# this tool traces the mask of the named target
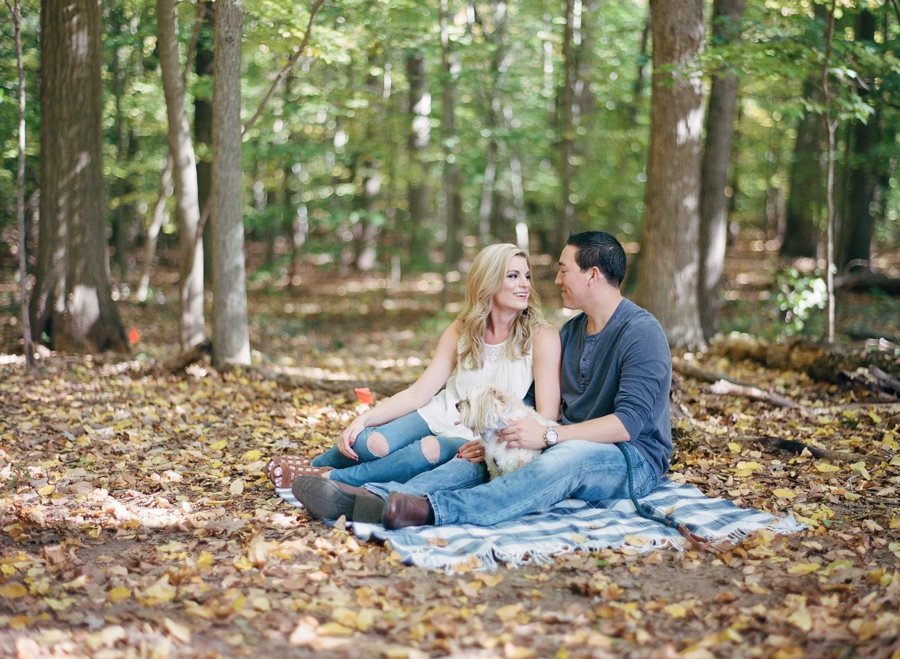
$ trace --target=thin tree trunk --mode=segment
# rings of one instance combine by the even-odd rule
[[[93,352],[109,349],[125,352],[127,348],[123,327],[111,295],[109,263],[106,233],[106,192],[104,187],[102,145],[101,10],[96,0],[44,0],[41,5],[41,204],[36,282],[30,308],[33,335],[48,334],[53,349]]]
[[[781,255],[789,257],[815,257],[820,237],[820,220],[823,201],[822,181],[823,177],[823,144],[827,139],[827,130],[821,114],[814,112],[806,112],[797,125],[793,162],[789,174],[789,193]],[[821,80],[809,79],[804,84],[804,97],[812,104],[820,104],[824,101],[819,84]],[[825,7],[815,3],[814,10],[817,19],[825,19]]]
[[[444,159],[444,176],[446,219],[447,233],[446,237],[444,266],[446,271],[457,269],[462,256],[463,238],[465,223],[462,206],[461,191],[461,177],[455,118],[456,94],[456,82],[459,72],[459,65],[452,54],[449,33],[449,0],[441,0],[440,11],[442,91],[442,134],[445,146]]]
[[[17,215],[18,247],[21,300],[21,311],[23,327],[23,339],[27,373],[35,376],[38,371],[36,366],[35,353],[28,310],[29,306],[26,249],[26,236],[24,186],[26,158],[26,124],[25,120],[26,100],[25,79],[21,33],[21,8],[19,0],[14,0],[14,6],[5,0],[7,6],[13,18],[14,27],[18,83],[18,151],[17,174]]]
[[[241,150],[241,55],[243,0],[217,0],[215,22],[213,108],[213,158],[211,217],[213,244],[213,281],[214,295],[213,318],[213,362],[217,367],[250,363],[242,207]]]
[[[701,144],[703,112],[700,78],[686,69],[701,51],[703,40],[702,0],[652,0],[653,66],[650,142],[646,204],[642,241],[642,264],[634,300],[659,319],[671,346],[696,348],[704,345],[697,299],[697,283],[699,264],[699,211]]]
[[[140,302],[146,301],[149,291],[149,285],[150,273],[160,231],[166,219],[166,202],[169,196],[169,189],[171,185],[174,162],[170,152],[167,156],[166,164],[161,174],[156,203],[155,204],[151,223],[147,229],[146,238],[144,246],[144,256],[140,281],[136,294],[136,299]]]
[[[485,128],[489,133],[479,212],[479,244],[485,246],[498,237],[492,234],[492,221],[498,212],[495,199],[499,153],[499,139],[497,135],[502,111],[501,88],[506,68],[506,37],[507,3],[503,0],[491,0],[494,29],[491,38],[493,49],[488,76],[485,101],[487,109]]]
[[[736,75],[716,76],[712,78],[706,125],[706,140],[701,168],[700,225],[700,262],[698,282],[699,307],[704,336],[709,340],[717,331],[718,299],[727,241],[727,190],[735,105],[739,80]],[[740,37],[740,21],[743,10],[743,0],[715,0],[713,7],[713,37],[719,42],[730,42]]]
[[[120,172],[127,157],[127,143],[124,127],[124,114],[122,110],[122,100],[125,93],[125,64],[118,41],[122,31],[123,18],[116,10],[114,1],[110,8],[111,29],[117,46],[113,52],[110,70],[113,80],[113,94],[115,101],[115,112],[113,129],[116,146],[116,163]],[[125,284],[127,275],[127,233],[126,206],[124,202],[126,190],[126,177],[117,174],[115,178],[115,194],[117,204],[113,219],[113,236],[116,263],[118,267],[120,283]]]
[[[565,0],[565,25],[562,50],[563,56],[563,82],[560,96],[558,137],[559,149],[560,213],[555,240],[555,253],[560,253],[570,233],[577,231],[577,218],[571,192],[573,172],[571,161],[574,153],[574,139],[573,108],[576,66],[573,50],[573,38],[576,0]]]
[[[176,203],[176,214],[179,230],[180,258],[179,287],[180,311],[179,322],[181,351],[186,351],[205,340],[204,315],[203,246],[197,235],[200,213],[195,155],[184,100],[185,91],[182,79],[178,43],[176,0],[157,0],[158,48],[167,108],[169,130],[168,135],[169,150],[173,157],[173,175]]]
[[[202,209],[209,209],[212,181],[212,164],[210,156],[212,141],[212,99],[203,95],[203,91],[212,87],[209,81],[213,75],[214,59],[213,45],[214,15],[212,2],[198,2],[198,13],[197,20],[201,27],[196,49],[195,72],[201,84],[195,85],[194,100],[194,135],[196,143],[206,146],[200,152],[196,167],[197,171],[198,207]],[[212,285],[212,263],[213,259],[210,223],[201,219],[204,260],[204,276],[207,286]]]
[[[873,224],[872,207],[877,186],[877,181],[871,161],[871,152],[878,144],[879,113],[877,111],[864,122],[858,120],[853,123],[854,143],[849,174],[849,188],[848,211],[845,215],[841,235],[838,264],[838,271],[842,271],[845,266],[853,261],[868,262],[871,256],[872,228]],[[876,29],[875,18],[871,12],[863,9],[857,18],[856,41],[861,42],[873,43]],[[857,93],[862,102],[871,102],[868,89],[875,82],[869,75],[866,86],[859,86]]]
[[[418,49],[408,54],[406,60],[407,76],[409,87],[408,114],[410,122],[408,139],[409,169],[408,198],[410,225],[408,253],[408,262],[424,263],[428,261],[427,254],[428,247],[426,237],[423,233],[423,226],[427,218],[429,193],[427,182],[428,166],[424,159],[424,155],[430,140],[430,128],[431,96],[428,90],[427,83],[425,60],[422,50]]]
[[[828,299],[827,308],[826,343],[833,343],[834,339],[835,306],[833,265],[834,261],[834,170],[835,132],[839,122],[831,119],[831,99],[829,87],[829,71],[834,32],[836,0],[832,0],[827,17],[826,48],[822,78],[822,90],[824,98],[825,122],[828,136],[826,195],[827,212],[826,223],[827,234],[826,239],[826,284]]]

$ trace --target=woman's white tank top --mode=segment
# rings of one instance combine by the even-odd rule
[[[475,439],[473,433],[467,428],[461,425],[456,425],[460,418],[456,405],[460,401],[465,399],[470,389],[479,384],[490,384],[509,391],[519,398],[524,398],[534,380],[532,351],[519,359],[511,360],[506,351],[506,342],[495,345],[484,344],[485,355],[483,368],[476,370],[466,369],[460,364],[448,380],[445,388],[423,407],[417,411],[428,425],[432,433],[439,436],[457,437],[469,440]],[[461,348],[458,343],[458,355]]]

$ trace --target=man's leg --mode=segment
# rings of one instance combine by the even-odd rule
[[[452,490],[468,488],[485,483],[490,479],[484,462],[470,462],[464,459],[454,458],[434,469],[420,474],[404,483],[396,482],[368,483],[364,488],[384,498],[391,492],[399,492],[407,494],[420,496],[446,490]]]
[[[544,452],[538,459],[508,475],[469,489],[449,491],[437,491],[427,495],[437,525],[459,524],[466,523],[482,526],[489,526],[532,512],[547,509],[569,496],[590,501],[629,498],[626,462],[620,448],[612,444],[603,444],[571,439]],[[637,497],[642,496],[656,484],[655,474],[640,452],[632,447],[626,446],[632,458],[634,483]]]

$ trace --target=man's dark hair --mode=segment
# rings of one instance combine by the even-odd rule
[[[576,262],[582,271],[596,266],[611,285],[619,287],[624,279],[626,268],[626,257],[623,247],[615,237],[608,233],[600,231],[588,231],[570,235],[566,243],[577,248]]]

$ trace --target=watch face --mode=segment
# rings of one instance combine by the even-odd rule
[[[552,429],[548,429],[544,435],[545,444],[549,447],[549,446],[553,446],[557,443],[558,439],[558,433]]]

